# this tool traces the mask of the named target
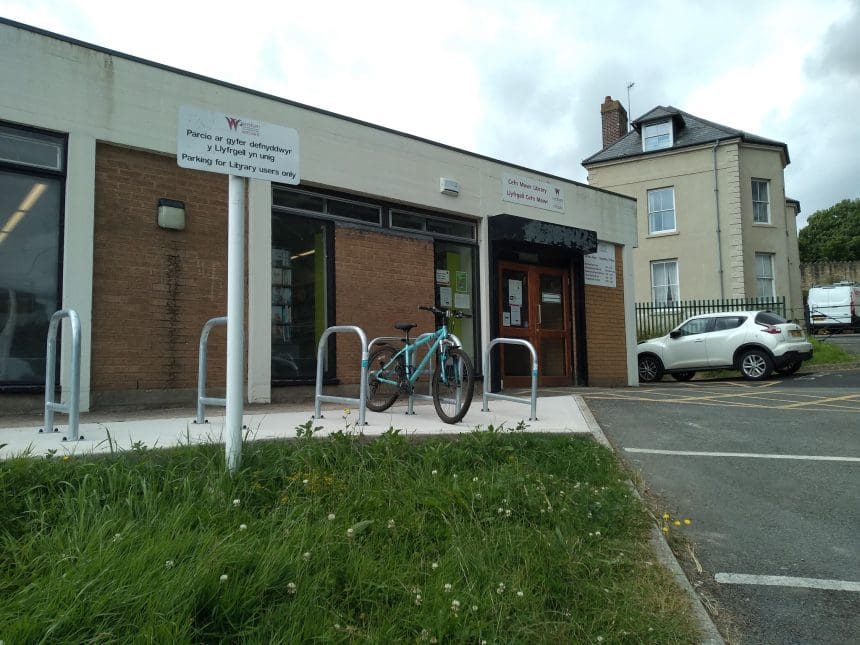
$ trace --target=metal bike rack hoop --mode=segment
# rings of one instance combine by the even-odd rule
[[[353,406],[357,405],[359,410],[359,426],[365,425],[367,383],[368,357],[368,341],[365,333],[359,326],[331,326],[324,331],[319,341],[317,359],[317,372],[315,392],[315,404],[314,419],[322,418],[321,411],[321,402],[328,402],[348,404]],[[358,399],[353,398],[323,395],[322,390],[324,355],[329,335],[339,332],[352,332],[358,335],[360,339],[362,353],[360,379],[360,395]]]
[[[79,433],[80,375],[81,333],[80,317],[74,309],[63,309],[54,313],[50,320],[47,339],[46,380],[45,385],[44,432],[54,432],[54,412],[60,412],[68,415],[68,435],[62,439],[75,441],[83,438]],[[69,318],[72,336],[72,349],[69,402],[65,404],[52,400],[56,383],[56,364],[57,332],[63,318]]]
[[[507,338],[496,338],[491,341],[485,351],[483,365],[484,376],[483,401],[482,411],[489,411],[487,399],[492,398],[528,404],[532,407],[530,421],[537,421],[536,409],[537,401],[538,360],[536,350],[530,342],[523,339]],[[492,382],[490,363],[491,349],[498,344],[520,345],[529,349],[532,359],[532,367],[531,394],[530,398],[519,397],[489,392],[489,387]]]
[[[201,334],[199,345],[198,378],[197,412],[195,423],[202,424],[206,422],[204,418],[205,412],[205,405],[226,407],[226,398],[206,397],[206,379],[208,344],[208,338],[211,330],[216,326],[223,325],[227,325],[228,319],[226,316],[213,318],[207,321],[204,325]]]

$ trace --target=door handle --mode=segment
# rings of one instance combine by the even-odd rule
[[[538,319],[537,324],[539,327],[542,323],[542,306],[539,302],[538,307]]]

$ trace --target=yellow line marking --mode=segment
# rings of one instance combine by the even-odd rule
[[[817,401],[799,402],[784,406],[784,408],[798,408],[817,403],[819,404],[823,404],[834,401],[840,401],[860,399],[860,394],[853,394],[837,397],[832,397],[816,400]]]

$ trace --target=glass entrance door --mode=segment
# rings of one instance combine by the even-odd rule
[[[537,349],[539,366],[539,386],[569,385],[571,381],[571,326],[569,274],[567,270],[505,262],[499,262],[499,336],[526,339]],[[531,366],[529,353],[523,347],[502,345],[501,373],[504,386],[525,387],[530,386]]]

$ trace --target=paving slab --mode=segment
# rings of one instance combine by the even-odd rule
[[[573,396],[538,397],[537,421],[529,421],[530,407],[524,404],[502,400],[490,400],[487,412],[482,411],[481,399],[474,400],[465,418],[459,424],[445,424],[438,417],[430,403],[415,404],[413,415],[406,415],[406,404],[396,405],[384,413],[366,412],[366,426],[358,427],[358,411],[344,406],[323,405],[321,419],[313,419],[313,406],[302,409],[250,410],[243,416],[244,434],[248,440],[296,438],[296,428],[311,420],[317,436],[326,436],[336,431],[361,432],[367,436],[377,436],[392,428],[399,429],[408,435],[449,435],[467,432],[490,426],[512,430],[524,422],[526,432],[591,433],[591,430]],[[205,424],[196,424],[194,415],[175,410],[171,416],[153,417],[152,413],[131,413],[118,419],[116,414],[107,415],[99,422],[97,413],[90,413],[79,424],[80,440],[74,441],[64,440],[67,430],[64,415],[56,414],[55,425],[60,432],[39,432],[42,419],[34,418],[32,424],[0,428],[0,445],[7,444],[0,451],[0,458],[26,454],[42,456],[53,450],[58,454],[85,454],[127,450],[140,446],[151,448],[181,445],[223,442],[225,421],[223,408],[209,408]]]

